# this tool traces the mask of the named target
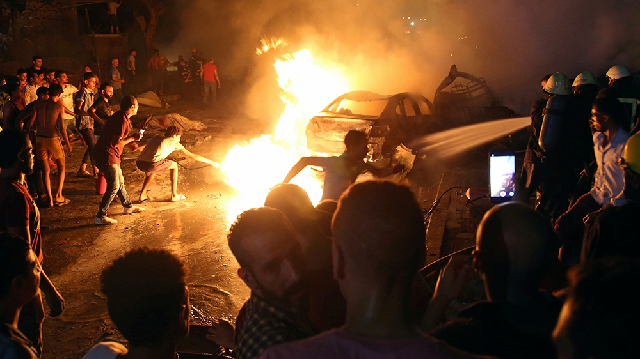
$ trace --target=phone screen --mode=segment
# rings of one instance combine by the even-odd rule
[[[509,201],[515,194],[516,161],[514,152],[504,152],[496,153],[492,152],[490,155],[490,193],[492,202],[500,202]]]

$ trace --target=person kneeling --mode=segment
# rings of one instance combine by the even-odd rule
[[[142,151],[136,161],[138,169],[146,173],[146,176],[140,194],[139,201],[144,202],[150,199],[147,194],[148,188],[156,174],[162,174],[168,169],[170,170],[171,188],[171,201],[178,201],[186,199],[184,195],[177,192],[178,167],[176,162],[166,159],[170,154],[177,150],[181,150],[187,156],[195,160],[217,167],[217,163],[201,156],[192,153],[186,149],[180,144],[180,140],[182,133],[182,128],[175,126],[169,126],[166,130],[164,136],[154,136],[142,147]]]

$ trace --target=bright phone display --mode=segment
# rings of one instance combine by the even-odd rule
[[[509,201],[515,194],[516,159],[514,151],[506,150],[500,150],[498,151],[491,151],[489,158],[490,190],[491,201],[495,203]]]

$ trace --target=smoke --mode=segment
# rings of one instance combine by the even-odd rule
[[[286,38],[291,44],[286,53],[309,47],[315,57],[343,67],[354,88],[388,94],[404,91],[418,92],[430,99],[453,63],[459,70],[484,78],[502,103],[522,114],[527,114],[531,102],[540,96],[540,80],[545,74],[560,71],[572,78],[580,72],[588,70],[601,77],[611,65],[624,64],[634,70],[640,67],[640,28],[635,24],[640,4],[637,0],[622,0],[607,2],[596,0],[535,1],[505,0],[433,0],[428,2],[413,0],[280,0],[247,0],[225,1],[199,0],[178,0],[181,22],[175,42],[162,50],[185,54],[194,46],[215,57],[223,80],[248,84],[246,110],[250,116],[277,119],[281,110],[277,95],[279,91],[272,66],[276,52],[256,56],[255,51],[261,36],[277,36]]]

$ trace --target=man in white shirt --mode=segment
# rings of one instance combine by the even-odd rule
[[[595,131],[593,139],[595,156],[598,167],[595,176],[595,183],[589,192],[578,199],[575,204],[556,221],[555,228],[564,244],[561,253],[562,261],[568,265],[578,263],[584,229],[583,219],[590,213],[610,204],[621,205],[626,203],[622,192],[624,187],[624,172],[617,162],[621,155],[629,135],[621,126],[628,116],[623,104],[613,97],[599,98],[593,103],[591,125]]]
[[[136,62],[135,58],[137,55],[137,49],[132,49],[127,59],[127,74],[128,92],[133,95],[137,95],[136,80]]]
[[[28,72],[28,81],[24,91],[24,98],[25,106],[34,101],[38,99],[36,92],[40,85],[38,81],[40,75],[36,72]]]
[[[220,167],[217,163],[201,156],[194,154],[187,150],[180,143],[182,128],[175,126],[169,126],[165,132],[164,136],[153,136],[144,146],[138,147],[143,149],[138,157],[136,163],[138,168],[146,174],[140,194],[139,202],[144,202],[150,199],[147,194],[148,188],[156,174],[162,174],[168,169],[170,170],[171,188],[171,201],[178,201],[186,199],[185,195],[177,193],[178,168],[177,163],[171,160],[165,159],[174,151],[179,150],[189,157],[197,161],[203,162],[215,167]]]
[[[67,73],[63,70],[57,70],[54,76],[58,83],[62,87],[63,91],[62,95],[60,97],[60,102],[64,107],[64,111],[63,118],[65,126],[69,134],[78,135],[77,131],[75,127],[75,113],[73,112],[74,106],[74,97],[78,90],[75,86],[69,83]]]

